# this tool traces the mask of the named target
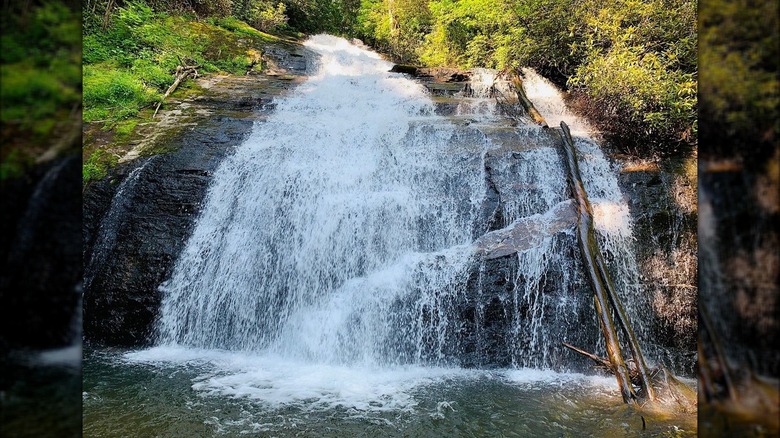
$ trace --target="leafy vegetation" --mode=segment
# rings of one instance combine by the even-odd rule
[[[762,166],[778,161],[769,159],[778,151],[777,137],[780,132],[780,115],[777,110],[780,99],[780,82],[777,77],[780,66],[780,21],[777,1],[744,1],[704,0],[702,4],[701,29],[701,49],[700,58],[702,84],[701,117],[703,121],[702,140],[707,146],[703,152],[717,156],[741,156],[746,158],[746,164]]]
[[[176,70],[180,66],[196,66],[199,73],[220,73],[241,74],[262,68],[261,48],[267,43],[279,38],[257,29],[277,29],[285,26],[284,5],[264,1],[242,0],[238,14],[253,23],[254,27],[230,14],[232,1],[203,1],[195,3],[196,9],[185,9],[180,2],[139,1],[131,1],[110,9],[105,2],[88,2],[85,9],[92,12],[84,18],[83,57],[83,121],[111,131],[114,141],[129,137],[141,118],[150,118],[152,108],[161,100],[166,90],[174,83]],[[117,163],[116,153],[88,146],[84,150],[83,182],[104,178],[108,169]]]
[[[158,102],[167,88],[174,82],[176,67],[182,65],[197,65],[202,72],[220,72],[243,74],[258,62],[260,57],[257,47],[276,38],[260,31],[232,17],[211,17],[204,21],[198,21],[191,16],[154,11],[151,6],[139,1],[128,3],[114,11],[107,27],[103,26],[104,19],[94,14],[85,21],[84,50],[84,122],[99,121],[110,125],[138,114],[140,110]],[[273,14],[283,9],[275,9],[269,19],[263,10],[255,8],[248,14],[261,13],[260,21],[274,19]]]
[[[430,66],[481,67],[512,69],[522,66],[532,67],[578,94],[604,131],[620,140],[665,143],[695,143],[697,126],[696,2],[689,0],[617,0],[606,2],[595,0],[431,0],[363,0],[355,33],[401,62],[420,63]]]
[[[104,123],[108,129],[154,105],[174,79],[175,68],[180,65],[198,65],[201,72],[243,73],[262,58],[257,49],[274,37],[263,31],[282,33],[330,33],[361,39],[398,62],[464,68],[485,67],[508,70],[528,65],[571,91],[576,105],[586,112],[608,136],[620,142],[655,146],[659,144],[695,144],[697,136],[696,2],[689,0],[403,0],[197,0],[190,3],[167,0],[131,0],[117,3],[87,0],[84,39],[84,121]]]
[[[74,122],[81,102],[81,75],[80,24],[79,15],[71,8],[60,2],[50,2],[18,11],[10,11],[11,5],[4,6],[2,21],[2,50],[0,54],[0,94],[3,149],[0,153],[0,181],[21,176],[50,145],[53,139]]]

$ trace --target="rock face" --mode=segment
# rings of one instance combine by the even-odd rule
[[[80,295],[81,259],[79,233],[81,226],[80,200],[77,195],[80,189],[80,160],[78,155],[72,154],[37,167],[22,178],[4,181],[0,191],[2,201],[2,237],[0,241],[1,266],[0,277],[0,353],[7,348],[55,348],[70,344],[79,337],[78,322],[78,310]]]
[[[224,118],[218,118],[172,140],[181,145],[175,152],[140,159],[116,169],[110,177],[91,185],[84,197],[86,274],[85,279],[84,330],[87,340],[127,346],[142,345],[151,340],[151,328],[160,303],[157,286],[169,276],[172,265],[187,238],[208,186],[209,177],[224,156],[245,137],[251,128],[251,121]]]
[[[154,142],[136,148],[127,155],[140,157],[125,160],[104,179],[90,184],[85,190],[83,200],[84,223],[83,232],[85,270],[83,314],[84,337],[87,342],[115,346],[144,346],[154,341],[154,326],[161,300],[158,286],[170,276],[173,264],[191,232],[207,190],[211,175],[223,158],[245,139],[255,123],[273,110],[273,99],[296,84],[308,67],[304,48],[292,45],[275,47],[267,52],[274,57],[272,74],[240,78],[220,77],[205,79],[200,85],[207,90],[205,94],[168,110],[176,115],[187,111],[187,123],[169,128],[173,133],[156,136]]]
[[[659,345],[658,358],[677,372],[695,376],[697,312],[697,218],[695,182],[684,171],[685,162],[677,158],[667,158],[658,163],[644,164],[617,161],[622,168],[618,181],[622,191],[628,200],[634,226],[634,235],[636,239],[635,251],[645,293],[649,299],[653,314],[652,335]]]
[[[592,308],[592,294],[583,275],[574,230],[577,215],[564,193],[566,181],[562,177],[549,188],[549,174],[561,174],[548,166],[563,165],[555,151],[549,148],[559,140],[550,130],[521,126],[509,116],[505,121],[477,127],[473,116],[458,111],[459,101],[453,95],[466,89],[469,83],[458,80],[437,81],[434,74],[420,80],[431,90],[438,114],[447,116],[456,127],[452,148],[469,148],[489,140],[493,146],[483,157],[476,153],[472,160],[484,160],[486,196],[481,206],[481,220],[473,227],[474,249],[478,262],[467,278],[465,294],[447,310],[458,317],[453,350],[446,353],[464,367],[549,366],[581,370],[590,369],[590,361],[560,346],[563,340],[595,352],[601,338]],[[215,168],[274,107],[273,98],[297,83],[289,73],[302,74],[309,64],[306,57],[289,54],[277,58],[289,69],[274,76],[211,79],[201,85],[209,90],[205,95],[169,111],[186,111],[199,115],[190,120],[188,127],[169,136],[160,136],[150,148],[167,152],[149,156],[139,147],[134,158],[115,168],[108,178],[90,185],[84,195],[84,257],[85,263],[84,328],[87,341],[112,346],[145,346],[154,341],[154,328],[161,301],[159,285],[170,277],[175,262],[191,232]],[[690,244],[679,230],[694,224],[696,220],[670,209],[676,198],[670,195],[671,185],[662,183],[665,173],[622,172],[621,181],[637,225],[638,240],[655,239],[648,249],[638,248],[645,275],[667,275],[677,264],[660,271],[654,267]],[[675,358],[682,351],[694,351],[695,336],[676,320],[669,305],[679,298],[679,285],[668,284],[650,291],[658,303],[656,329]],[[684,369],[693,363],[682,359]],[[543,243],[543,253],[533,252]],[[543,262],[536,271],[528,267]],[[543,315],[545,328],[539,327]],[[548,177],[544,184],[536,181]]]

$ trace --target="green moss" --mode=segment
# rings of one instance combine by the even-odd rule
[[[187,81],[180,85],[177,89],[177,95],[184,99],[190,99],[199,96],[203,95],[207,90],[195,82],[191,81]]]
[[[130,119],[124,121],[118,122],[114,127],[114,132],[120,139],[129,137],[135,129],[139,122],[139,119]]]
[[[92,153],[84,163],[82,169],[83,183],[86,184],[92,181],[105,178],[109,169],[117,164],[119,158],[114,155],[109,153],[102,149],[97,149]]]

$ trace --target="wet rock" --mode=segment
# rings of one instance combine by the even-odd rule
[[[640,165],[624,164],[618,180],[622,191],[628,200],[635,239],[635,252],[645,294],[652,309],[653,318],[650,333],[654,346],[648,351],[649,355],[662,361],[676,373],[691,376],[695,375],[695,362],[697,315],[697,216],[695,208],[695,187],[685,187],[685,179],[675,166],[675,162],[668,159],[660,164]],[[685,197],[678,194],[680,190],[691,192],[693,201],[685,201]]]
[[[487,233],[475,242],[475,249],[482,258],[489,260],[502,257],[531,249],[538,246],[544,238],[568,230],[573,230],[577,221],[576,211],[572,202],[568,201],[556,206],[544,215],[527,217],[519,219],[505,228]]]
[[[561,346],[562,341],[595,349],[600,336],[589,303],[592,299],[592,294],[582,274],[579,262],[575,257],[576,239],[572,233],[558,232],[553,237],[560,259],[549,264],[543,278],[534,280],[523,274],[520,268],[523,259],[516,254],[483,259],[469,276],[466,298],[458,303],[461,328],[459,334],[459,365],[467,367],[498,367],[523,366],[584,371],[591,369],[591,364]],[[546,321],[544,327],[536,326],[543,314]]]
[[[174,263],[193,229],[195,220],[201,208],[212,176],[221,161],[250,134],[255,121],[262,120],[274,109],[273,99],[301,81],[294,78],[307,73],[311,61],[302,47],[280,45],[267,48],[264,56],[273,61],[269,75],[233,77],[221,76],[205,78],[199,82],[206,93],[170,109],[168,114],[185,111],[189,114],[186,125],[173,116],[164,127],[160,123],[121,160],[105,179],[90,183],[84,192],[84,223],[83,232],[85,269],[83,326],[85,341],[110,346],[144,346],[154,341],[154,325],[158,315],[162,296],[157,288],[170,276]],[[164,135],[159,133],[163,128],[169,131]]]
[[[84,195],[85,245],[84,258],[88,261],[85,278],[84,329],[85,338],[92,342],[116,346],[137,346],[147,344],[153,340],[151,335],[161,299],[158,287],[170,274],[174,263],[191,231],[213,173],[222,159],[249,134],[252,125],[251,121],[217,117],[170,140],[178,145],[174,152],[137,160],[114,170],[108,178],[92,184]]]
[[[390,72],[399,73],[409,74],[415,76],[417,75],[418,69],[417,67],[409,65],[397,64],[390,69]]]

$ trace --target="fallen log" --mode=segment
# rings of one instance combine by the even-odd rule
[[[153,114],[152,118],[155,118],[163,102],[179,85],[182,81],[192,74],[194,77],[198,77],[197,70],[198,66],[178,66],[176,69],[175,79],[173,83],[167,90],[158,103]]]
[[[595,296],[595,305],[606,344],[607,353],[623,397],[625,403],[633,403],[638,397],[630,383],[629,373],[620,348],[618,335],[609,307],[613,309],[618,323],[627,339],[639,377],[642,395],[651,401],[655,399],[655,392],[652,385],[649,372],[637,341],[618,296],[615,291],[600,250],[595,234],[592,209],[582,182],[579,170],[575,146],[568,127],[565,122],[561,122],[562,138],[568,172],[568,180],[577,208],[578,243],[589,281]]]
[[[533,121],[544,128],[548,128],[547,122],[534,106],[525,93],[522,80],[517,72],[510,75],[510,81],[521,104]]]
[[[594,361],[598,368],[602,368],[614,375],[616,371],[611,362],[607,359],[581,349],[563,341],[562,345]],[[626,361],[626,364],[628,371],[629,378],[633,385],[639,386],[641,381],[637,367],[633,361]]]

